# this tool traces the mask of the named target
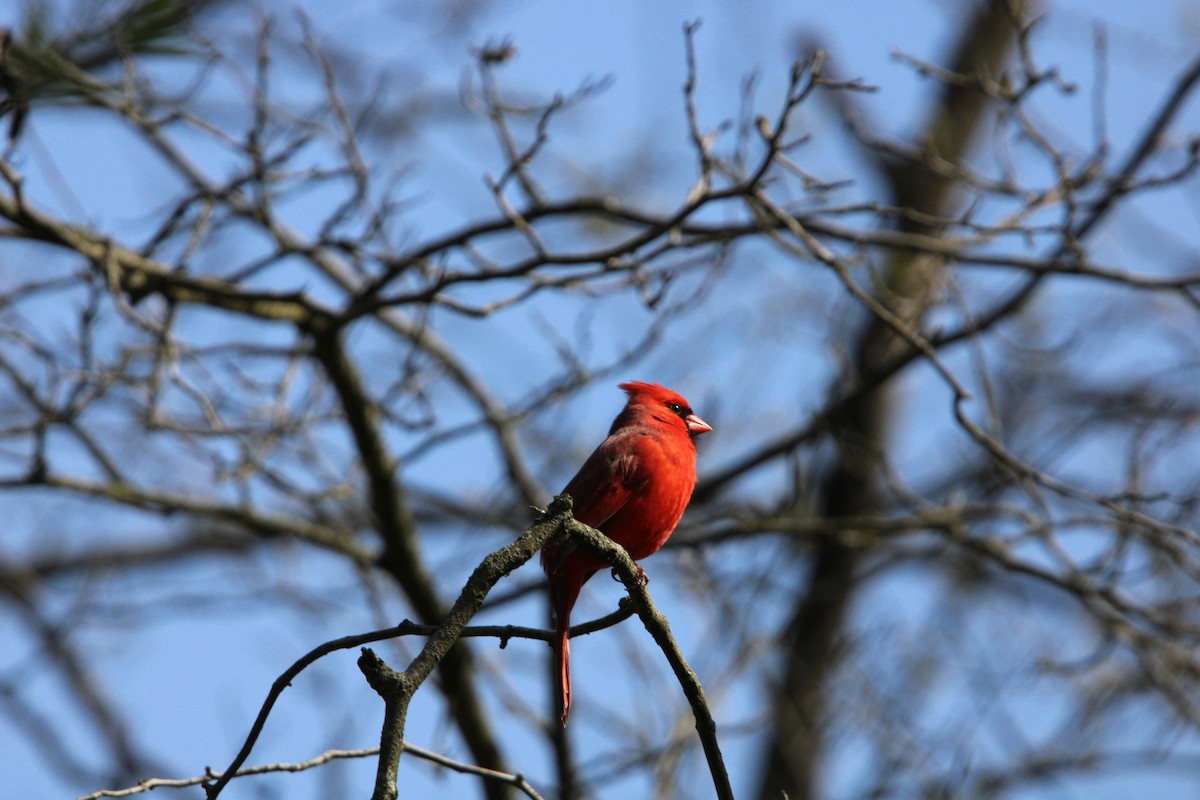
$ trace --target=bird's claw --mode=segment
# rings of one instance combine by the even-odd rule
[[[649,582],[649,578],[643,567],[635,562],[635,567],[637,575],[636,579],[638,584],[645,587]],[[613,567],[611,574],[614,581],[621,582],[621,578],[618,573],[615,567]]]

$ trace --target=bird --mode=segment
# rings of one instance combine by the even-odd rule
[[[714,429],[694,413],[685,397],[658,384],[634,381],[618,385],[627,394],[627,402],[612,424],[606,439],[597,447],[562,491],[572,498],[575,519],[598,530],[623,547],[636,563],[659,550],[675,529],[692,496],[696,480],[696,438]],[[561,723],[566,726],[571,706],[569,634],[570,614],[585,581],[610,565],[582,550],[565,537],[554,537],[544,545],[540,562],[546,574],[555,623],[554,647],[556,684]]]

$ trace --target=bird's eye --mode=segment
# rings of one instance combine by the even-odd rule
[[[667,407],[674,413],[678,415],[684,415],[685,411],[684,406],[679,403],[674,402],[668,404]]]

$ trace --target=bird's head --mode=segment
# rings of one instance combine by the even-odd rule
[[[629,396],[626,409],[670,425],[682,424],[688,435],[693,438],[713,430],[711,426],[694,413],[687,400],[677,393],[658,384],[638,381],[631,381],[618,386]]]

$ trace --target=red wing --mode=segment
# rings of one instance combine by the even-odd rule
[[[616,513],[640,487],[642,482],[638,474],[638,458],[630,450],[628,441],[618,435],[605,440],[587,460],[564,490],[573,498],[575,518],[591,527],[602,529],[606,521]]]

